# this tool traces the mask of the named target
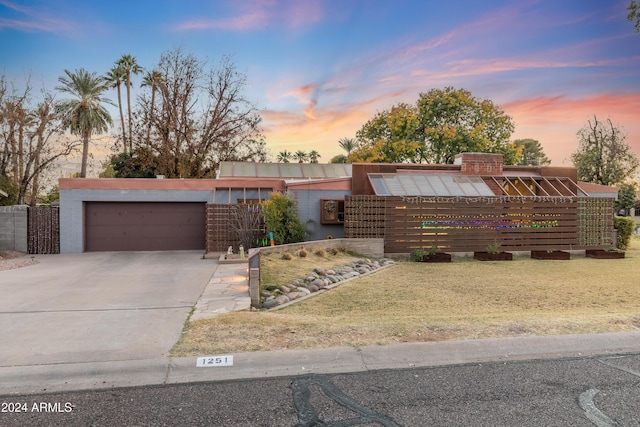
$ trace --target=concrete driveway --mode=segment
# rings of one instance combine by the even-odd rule
[[[215,270],[218,261],[211,259],[202,259],[202,252],[194,251],[173,252],[111,252],[36,256],[38,264],[14,270],[0,271],[0,367],[53,364],[137,360],[165,357],[180,335],[184,323]]]

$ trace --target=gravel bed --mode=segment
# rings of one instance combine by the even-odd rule
[[[33,258],[22,252],[12,251],[0,251],[0,271],[9,270],[20,268],[36,264],[39,262]]]

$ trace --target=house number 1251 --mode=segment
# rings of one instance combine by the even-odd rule
[[[233,366],[233,355],[224,355],[222,356],[212,356],[198,357],[196,365],[198,367],[210,367],[229,366]]]

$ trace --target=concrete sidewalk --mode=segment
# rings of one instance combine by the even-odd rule
[[[596,356],[640,352],[640,332],[576,335],[541,337],[528,337],[400,344],[387,346],[368,346],[358,349],[347,347],[319,349],[243,353],[233,354],[233,366],[201,368],[196,366],[196,357],[148,359],[93,363],[80,363],[0,368],[0,395],[46,393],[79,390],[238,379],[264,378],[296,375],[341,373],[385,369],[395,369],[504,361]]]

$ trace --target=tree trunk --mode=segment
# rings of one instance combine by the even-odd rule
[[[118,103],[120,119],[121,121],[122,134],[123,142],[123,151],[127,152],[127,140],[126,135],[125,124],[122,107],[121,96],[121,86],[118,82],[117,89]]]
[[[87,170],[88,155],[89,147],[90,134],[86,134],[84,135],[83,136],[83,143],[82,156],[81,165],[80,178],[86,178]]]

